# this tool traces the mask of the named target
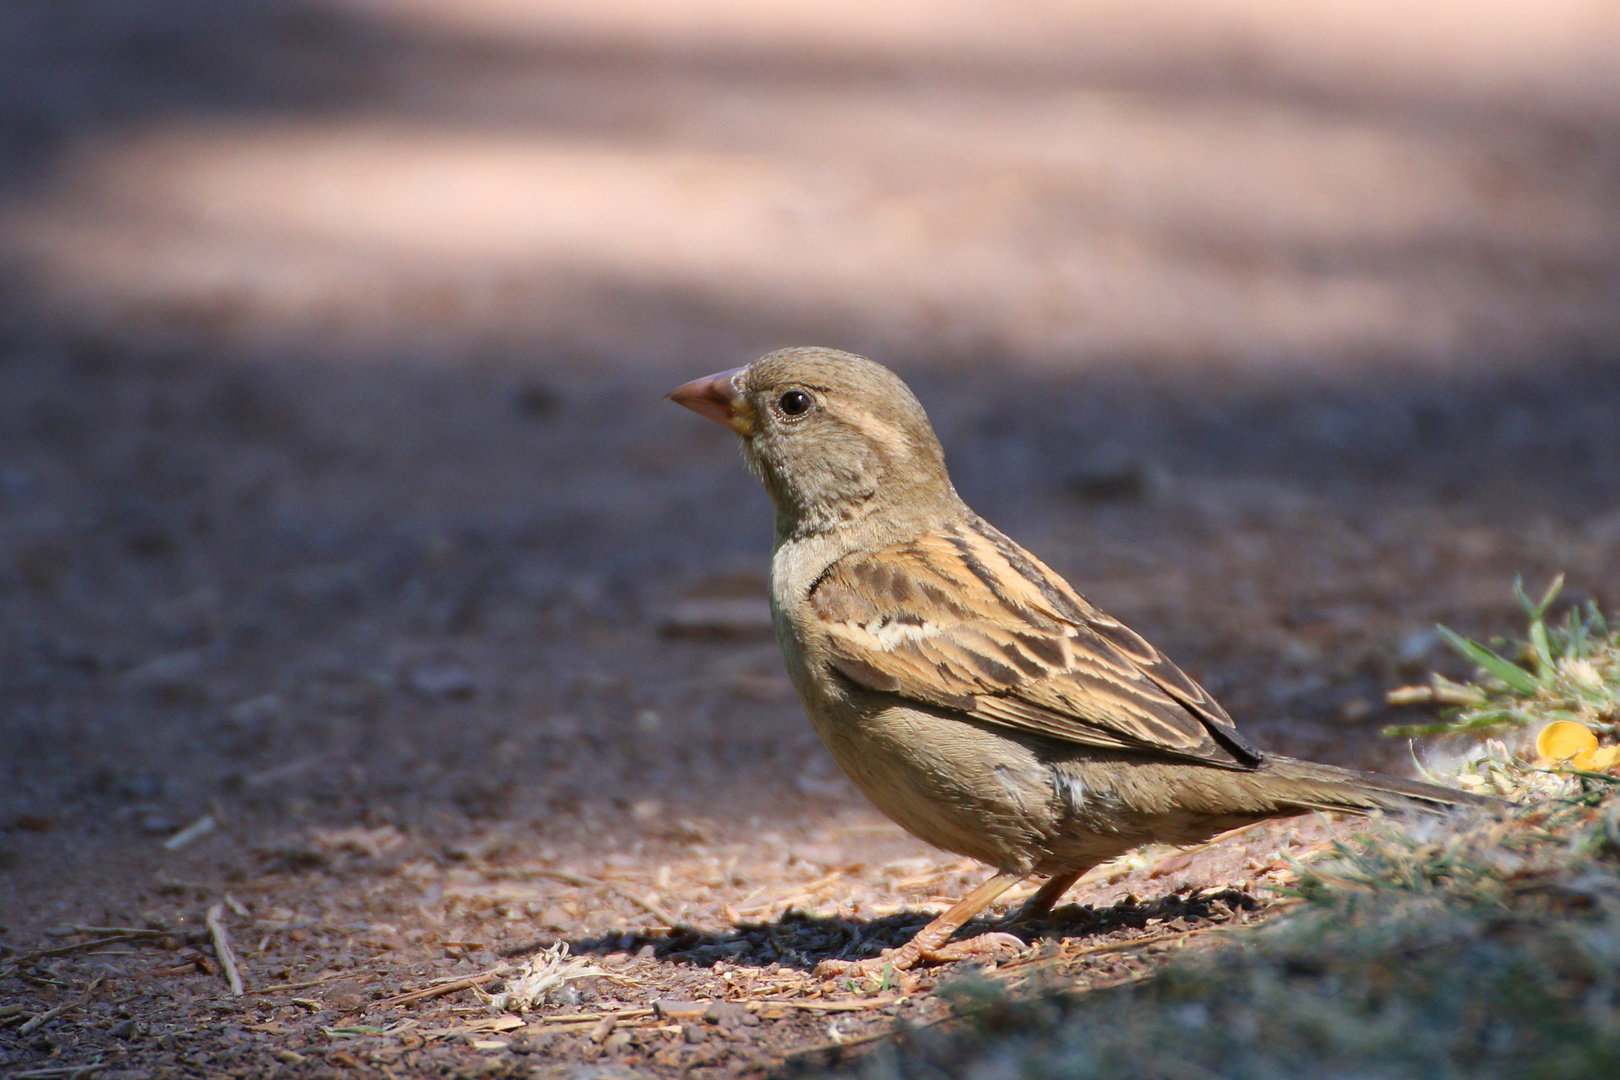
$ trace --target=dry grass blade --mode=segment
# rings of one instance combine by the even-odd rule
[[[822,1012],[846,1012],[865,1011],[884,1007],[898,1002],[901,998],[897,994],[868,999],[835,1001],[829,1001],[794,999],[751,999],[750,1004],[755,1003],[764,1006]]]
[[[79,1065],[48,1066],[10,1074],[13,1080],[73,1080],[90,1077],[107,1068],[104,1063],[97,1062]]]
[[[342,976],[345,972],[330,972],[314,979],[298,982],[271,985],[244,992],[249,995],[258,995],[307,989],[329,982]]]
[[[30,953],[19,956],[16,961],[20,964],[27,964],[38,960],[69,955],[112,945],[126,943],[146,939],[152,935],[143,933],[122,933],[101,937],[88,941]]]
[[[611,1016],[620,1022],[654,1015],[657,1010],[650,1008],[623,1009],[610,1014],[600,1013],[559,1014],[530,1022],[536,1026],[543,1025],[599,1022],[606,1016]]]
[[[649,898],[637,896],[628,890],[609,885],[610,889],[631,903],[641,908],[665,925],[672,929],[681,929],[686,925],[676,918],[655,901]]]
[[[179,851],[196,840],[217,830],[217,822],[213,814],[207,814],[181,829],[164,842],[163,847],[169,851]]]
[[[1165,942],[1180,940],[1198,936],[1222,929],[1222,926],[1207,926],[1188,930],[1133,939],[1079,949],[1067,955],[1063,959],[1073,959],[1095,955],[1147,947]]]
[[[18,1035],[27,1036],[44,1024],[64,1014],[69,1011],[80,1007],[81,1002],[75,1001],[62,1004],[32,1017],[21,1025],[18,1029]]]
[[[512,966],[506,966],[468,976],[450,978],[425,988],[397,995],[379,1002],[379,1007],[387,1008],[405,1005],[484,985],[502,978],[522,969]]]
[[[213,942],[215,952],[233,995],[242,996],[244,989],[236,958],[230,942],[228,931],[223,924],[224,904],[216,903],[207,909],[205,921]]]

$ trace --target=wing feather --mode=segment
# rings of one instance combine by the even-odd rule
[[[833,565],[812,588],[809,601],[836,670],[857,684],[935,706],[956,709],[982,721],[1083,745],[1148,751],[1234,767],[1257,766],[1261,758],[1211,696],[1141,637],[1088,603],[1054,572],[983,521],[970,521],[941,532],[876,551],[851,554]]]

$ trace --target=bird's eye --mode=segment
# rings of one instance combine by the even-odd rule
[[[799,416],[808,411],[814,405],[814,400],[810,394],[802,390],[789,390],[782,394],[777,403],[780,410],[787,416]]]

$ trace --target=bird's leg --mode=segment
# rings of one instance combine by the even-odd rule
[[[1031,896],[1007,922],[1006,925],[1014,925],[1040,917],[1050,912],[1058,900],[1082,875],[1083,871],[1074,871],[1056,875],[1047,880],[1036,893]]]
[[[949,944],[947,939],[998,897],[1025,877],[1025,873],[1005,872],[997,875],[975,889],[919,931],[905,945],[885,951],[877,957],[859,961],[823,960],[816,971],[824,977],[852,975],[879,975],[886,967],[905,971],[920,962],[941,963],[988,955],[1010,948],[1024,948],[1024,942],[1006,933],[990,933]]]

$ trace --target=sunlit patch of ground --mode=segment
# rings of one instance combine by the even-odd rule
[[[128,317],[236,338],[454,343],[471,331],[641,358],[814,337],[890,354],[1001,357],[1070,365],[1123,354],[1178,362],[1319,363],[1373,355],[1457,361],[1590,337],[1613,328],[1620,238],[1611,71],[1593,59],[1620,49],[1620,31],[1583,6],[1508,5],[1424,12],[1326,5],[1281,17],[1267,3],[1037,10],[1009,19],[979,5],[840,6],[419,4],[382,0],[338,9],[373,19],[392,48],[363,60],[363,89],[304,116],[264,110],[161,117],[79,140],[39,189],[4,208],[4,254],[51,303],[93,320]]]

